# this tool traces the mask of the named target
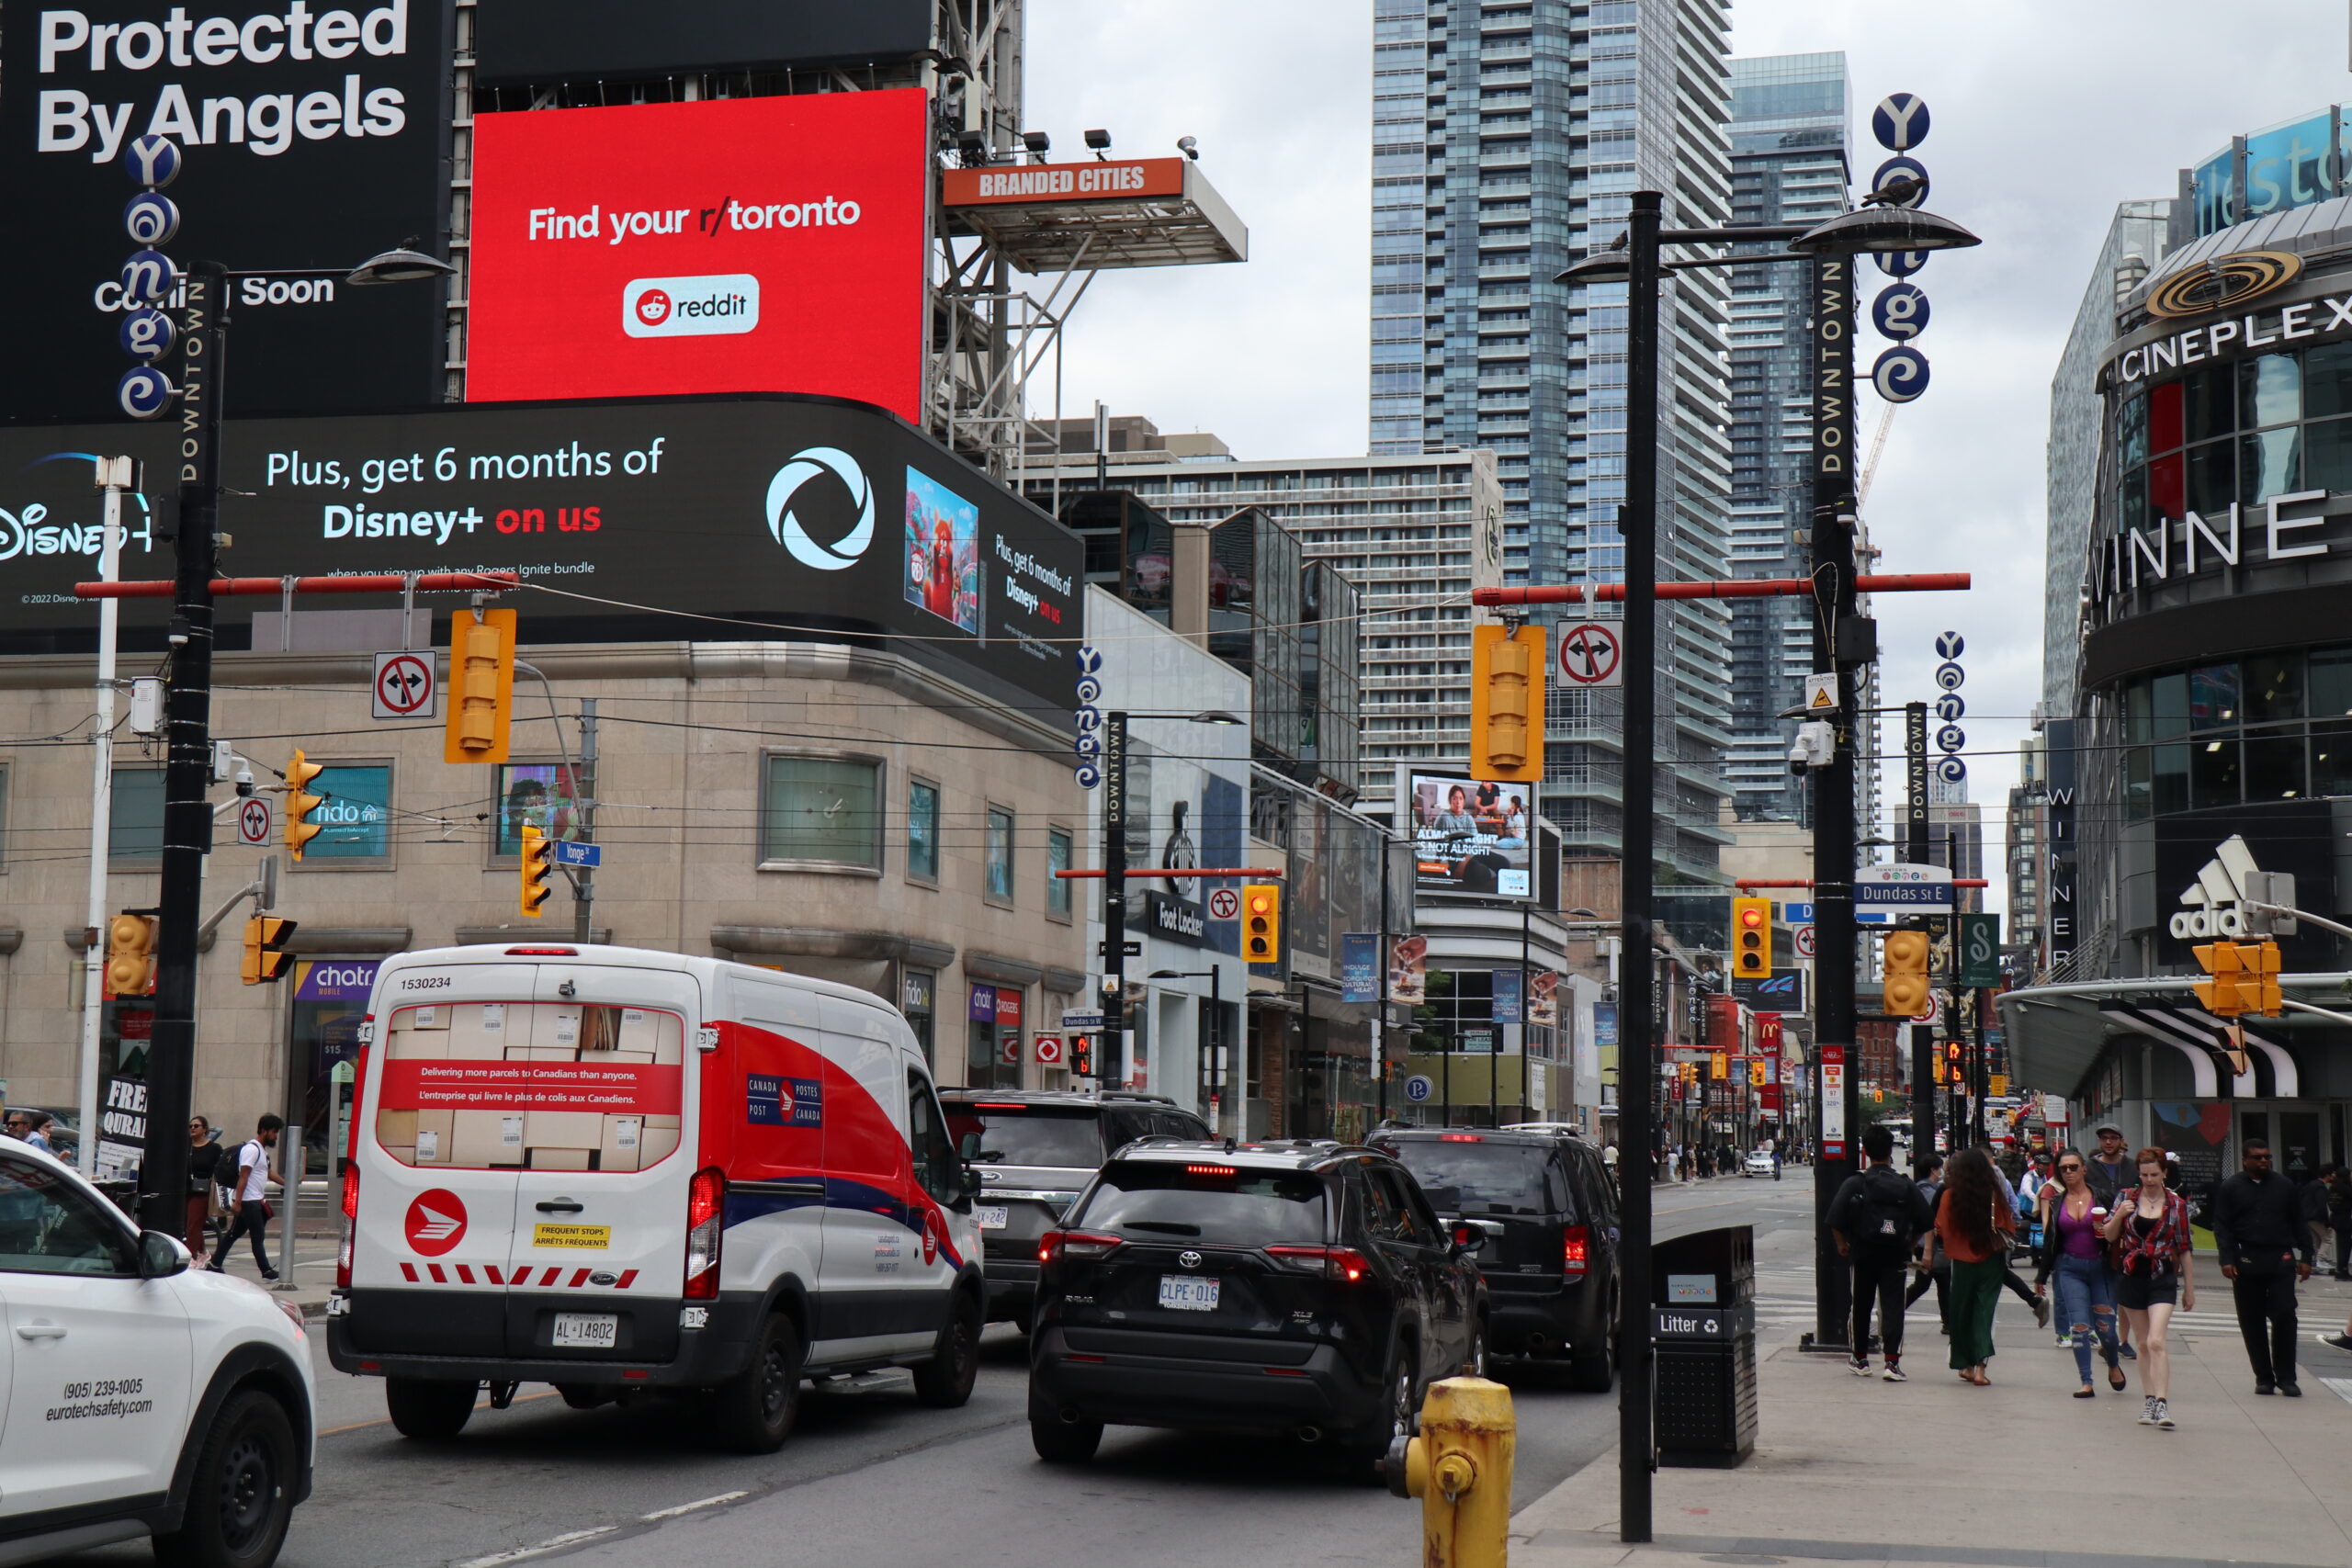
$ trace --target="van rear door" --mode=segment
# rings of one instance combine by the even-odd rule
[[[695,1054],[688,1043],[703,1012],[697,982],[687,973],[648,968],[548,964],[537,975],[528,1046],[509,1047],[506,1099],[497,1108],[500,1158],[516,1165],[508,1269],[508,1354],[537,1359],[670,1360],[675,1354],[693,1146],[688,1121]]]

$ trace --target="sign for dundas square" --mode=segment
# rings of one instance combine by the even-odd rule
[[[925,94],[910,89],[481,115],[477,119],[467,393],[470,401],[770,391],[816,393],[863,400],[919,420],[927,160]]]

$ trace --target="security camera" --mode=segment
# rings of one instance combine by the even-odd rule
[[[1824,720],[1799,724],[1788,757],[1791,773],[1800,776],[1810,770],[1825,767],[1833,760],[1835,750],[1835,733],[1833,726]]]
[[[235,782],[235,793],[241,798],[252,796],[255,791],[255,780],[250,767],[241,767],[238,771]]]
[[[1196,138],[1189,135],[1178,138],[1177,146],[1179,150],[1187,159],[1197,161],[1200,156]]]

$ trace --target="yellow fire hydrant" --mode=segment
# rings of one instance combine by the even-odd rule
[[[1504,1568],[1506,1558],[1517,1427],[1509,1389],[1484,1378],[1464,1376],[1440,1381],[1430,1388],[1421,1414],[1419,1436],[1397,1440],[1385,1467],[1391,1490],[1400,1497],[1419,1497],[1423,1504],[1423,1568]]]

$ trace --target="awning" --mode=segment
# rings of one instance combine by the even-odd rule
[[[2299,1098],[2304,1076],[2291,1037],[2345,1026],[2313,1016],[2290,1013],[2285,1019],[2258,1019],[2245,1027],[2246,1071],[2238,1073],[2230,1056],[2228,1024],[2197,1005],[2188,978],[2141,977],[2023,988],[1998,997],[2014,1077],[2048,1091],[2075,1094],[2109,1044],[2122,1039],[2148,1042],[2177,1051],[2188,1062],[2197,1099]],[[2335,984],[2343,976],[2287,976],[2312,984]]]

